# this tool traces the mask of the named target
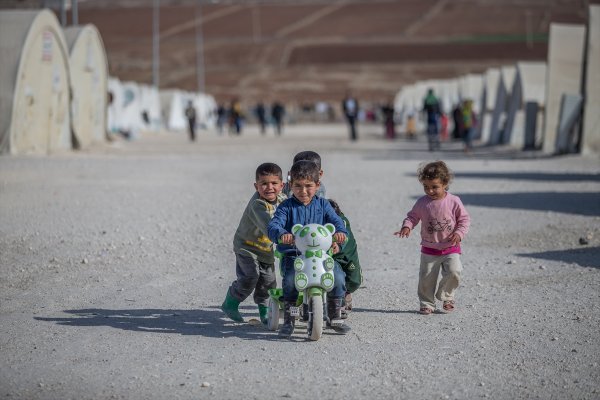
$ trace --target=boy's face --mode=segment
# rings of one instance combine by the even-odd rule
[[[276,175],[262,175],[254,185],[255,188],[259,194],[260,197],[265,200],[270,202],[274,202],[281,191],[283,187],[283,181]]]
[[[309,179],[299,179],[297,180],[293,180],[291,184],[291,189],[293,194],[299,201],[305,205],[308,205],[317,192],[320,186],[320,183],[316,183]]]
[[[446,194],[446,190],[448,185],[444,183],[438,178],[431,180],[423,180],[422,182],[425,194],[431,198],[432,200],[436,200],[444,198]]]

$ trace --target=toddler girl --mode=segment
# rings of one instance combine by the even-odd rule
[[[423,184],[425,195],[419,198],[403,222],[401,230],[393,234],[399,237],[408,237],[412,229],[421,221],[421,258],[418,291],[420,303],[420,314],[429,315],[435,311],[435,299],[442,301],[442,312],[446,313],[455,310],[454,293],[460,282],[460,273],[463,267],[460,260],[461,248],[460,243],[468,231],[470,223],[470,218],[459,197],[448,192],[449,184],[454,176],[443,161],[435,161],[420,167],[417,172],[419,181]],[[437,286],[437,282],[440,269],[442,278]]]

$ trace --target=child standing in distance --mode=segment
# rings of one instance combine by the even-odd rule
[[[323,198],[326,198],[326,191],[325,186],[322,182],[322,178],[324,173],[322,169],[322,163],[320,155],[314,151],[303,151],[298,153],[294,156],[293,163],[294,164],[299,161],[305,160],[314,162],[318,166],[319,170],[319,181],[320,185],[316,195]],[[292,193],[291,188],[289,183],[290,177],[290,172],[288,172],[288,181],[284,185],[283,192],[286,196],[291,197]]]
[[[459,285],[462,266],[460,259],[461,249],[460,243],[467,233],[470,225],[470,217],[458,196],[453,195],[448,192],[449,184],[454,176],[443,161],[437,161],[420,166],[417,172],[419,180],[422,184],[426,195],[419,198],[403,222],[401,230],[393,234],[399,237],[408,237],[412,229],[421,221],[421,258],[418,289],[418,295],[420,302],[420,314],[429,315],[435,311],[435,298],[443,302],[441,311],[446,313],[455,310],[455,290]],[[442,277],[436,290],[436,286],[440,269]]]
[[[332,247],[338,247],[339,251],[334,251],[333,257],[335,261],[339,263],[345,274],[345,279],[346,291],[344,299],[344,303],[345,307],[342,311],[342,318],[347,318],[347,312],[352,309],[352,295],[361,285],[363,281],[362,271],[359,259],[356,241],[352,232],[350,222],[343,213],[336,201],[329,199],[328,201],[343,221],[348,233],[346,242],[341,245],[334,243]]]
[[[294,260],[298,253],[294,245],[294,237],[290,232],[295,224],[307,225],[313,223],[321,224],[332,223],[336,230],[332,238],[339,243],[345,243],[347,231],[342,220],[335,212],[327,200],[316,196],[319,186],[320,168],[312,161],[302,160],[293,164],[290,173],[291,179],[290,183],[293,196],[284,201],[278,208],[268,226],[268,235],[270,240],[278,244],[278,249],[282,254],[282,276],[283,300],[285,305],[284,322],[279,331],[280,337],[290,337],[294,332],[295,319],[291,314],[291,307],[295,306],[298,296],[295,284]],[[341,311],[343,299],[346,290],[345,285],[344,274],[339,264],[335,263],[333,271],[334,275],[334,286],[327,296],[327,311],[329,318],[327,325],[339,333],[346,333],[351,329],[345,324],[336,322],[341,320]]]
[[[283,186],[282,171],[280,167],[273,163],[263,163],[256,169],[254,186],[256,190],[246,207],[234,236],[233,245],[236,261],[236,274],[237,278],[228,289],[226,297],[221,307],[222,311],[231,319],[236,322],[244,321],[238,309],[240,303],[242,302],[254,292],[254,301],[258,306],[261,323],[267,324],[267,312],[268,290],[276,287],[276,278],[274,266],[274,257],[273,244],[267,236],[267,227],[277,206],[287,198],[281,191]]]

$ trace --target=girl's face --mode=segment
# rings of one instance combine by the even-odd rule
[[[317,192],[321,184],[308,179],[300,179],[292,181],[291,185],[291,189],[294,196],[304,205],[308,205]]]
[[[448,185],[443,183],[439,178],[429,180],[423,180],[422,182],[425,194],[433,200],[443,199],[446,195],[446,192]]]

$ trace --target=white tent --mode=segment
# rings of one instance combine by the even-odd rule
[[[512,66],[504,66],[500,68],[500,75],[496,92],[496,96],[495,105],[490,123],[490,135],[488,143],[492,145],[503,143],[503,135],[506,123],[508,100],[513,86],[516,73],[516,67]]]
[[[482,95],[484,84],[483,76],[480,74],[468,74],[463,76],[458,79],[459,91],[460,96],[461,100],[473,100],[473,110],[476,114],[480,114],[481,110],[481,103]]]
[[[170,131],[183,131],[187,129],[188,123],[185,116],[185,109],[188,99],[192,99],[190,95],[183,91],[174,89],[167,90],[161,90],[160,94],[161,110],[166,129]]]
[[[106,140],[107,127],[106,123],[108,72],[107,58],[102,40],[99,32],[94,25],[89,25],[65,28],[65,35],[70,51],[70,77],[72,98],[71,99],[71,125],[76,145],[81,148],[87,147],[93,142],[102,142]]]
[[[107,119],[108,131],[111,133],[119,133],[123,126],[121,114],[122,109],[119,105],[123,103],[123,98],[124,96],[123,89],[120,79],[113,77],[109,77],[108,82],[108,100]]]
[[[585,27],[581,25],[551,23],[550,28],[548,56],[547,99],[546,115],[544,125],[543,149],[544,153],[556,153],[556,147],[558,119],[560,112],[561,99],[563,95],[581,95],[583,56],[585,37]]]
[[[589,12],[586,73],[584,91],[585,89],[585,103],[583,129],[581,148],[583,153],[589,153],[591,152],[600,153],[600,5],[590,5]]]
[[[484,75],[484,84],[482,92],[482,104],[479,119],[479,123],[481,135],[481,140],[484,144],[488,142],[491,134],[491,124],[494,110],[496,106],[498,85],[500,78],[500,68],[489,68]]]
[[[215,115],[216,103],[213,97],[203,93],[196,93],[193,100],[194,104],[197,114],[197,123],[204,129],[213,129],[216,124]]]
[[[0,50],[2,57],[0,72],[0,152],[19,153],[47,153],[55,150],[71,148],[69,97],[69,59],[66,41],[58,21],[54,14],[47,10],[8,10],[0,12]]]
[[[162,122],[160,98],[160,94],[158,90],[155,86],[141,84],[139,87],[139,92],[141,105],[142,119],[145,126],[145,130],[154,132],[158,132],[162,127]]]
[[[441,111],[448,115],[451,114],[453,109],[460,101],[459,85],[457,79],[449,79],[440,81],[437,92],[440,99],[441,105]]]
[[[122,122],[125,130],[135,137],[141,132],[148,130],[143,119],[143,112],[140,87],[137,82],[127,81],[122,83],[123,93],[123,101],[121,105],[122,108],[121,112]]]
[[[503,143],[508,143],[519,148],[525,146],[525,124],[528,122],[535,126],[535,131],[530,133],[533,134],[532,147],[538,144],[541,139],[542,123],[544,114],[546,83],[546,63],[542,62],[518,62],[516,65],[516,74],[509,102],[507,121],[503,137]],[[530,116],[534,121],[526,121],[525,112],[525,107],[527,103],[535,103],[537,107],[536,115]]]

